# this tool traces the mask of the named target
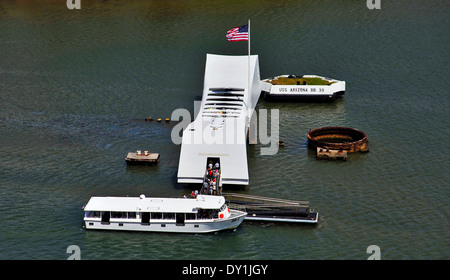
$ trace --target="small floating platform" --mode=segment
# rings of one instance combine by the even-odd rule
[[[232,193],[223,193],[222,195],[227,199],[228,208],[243,211],[248,213],[244,220],[254,221],[275,222],[303,223],[316,224],[318,221],[318,213],[310,209],[308,201],[297,201],[282,199]]]
[[[159,163],[160,155],[159,153],[148,153],[150,152],[146,151],[145,150],[143,154],[140,150],[137,150],[137,152],[130,152],[128,153],[126,158],[125,159],[128,164],[133,164],[137,165],[138,164],[144,164],[155,165]]]
[[[340,159],[346,161],[347,159],[347,151],[341,150],[335,150],[326,148],[318,147],[317,148],[317,159],[333,159],[335,160]]]

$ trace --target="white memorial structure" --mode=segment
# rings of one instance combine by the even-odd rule
[[[179,183],[202,183],[207,165],[211,162],[220,162],[221,178],[221,184],[229,184],[248,185],[249,179],[247,160],[247,135],[250,125],[250,121],[261,92],[261,87],[258,56],[252,55],[234,56],[207,54],[204,81],[203,93],[200,108],[193,122],[189,124],[183,133],[177,178]],[[250,143],[255,143],[256,139],[250,138]]]

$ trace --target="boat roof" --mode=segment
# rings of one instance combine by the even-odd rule
[[[183,213],[197,212],[197,208],[206,209],[219,209],[226,202],[223,196],[198,195],[196,199],[190,198],[170,198],[148,197],[142,195],[139,197],[91,197],[84,209],[84,211],[102,211],[125,212],[134,212],[138,211],[147,212],[160,212]]]

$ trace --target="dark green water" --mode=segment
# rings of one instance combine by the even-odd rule
[[[82,259],[368,259],[366,248],[371,245],[380,246],[382,259],[449,259],[449,145],[450,133],[448,90],[449,56],[449,1],[382,1],[382,10],[368,10],[365,1],[247,1],[243,4],[236,1],[82,1],[82,10],[68,10],[64,1],[1,1],[0,5],[0,191],[0,259],[66,259],[68,245],[79,245]],[[146,116],[166,118],[177,108],[193,109],[193,101],[201,97],[206,53],[246,55],[246,42],[230,43],[225,40],[226,31],[251,19],[251,45],[253,54],[258,54],[262,78],[283,74],[316,74],[347,81],[347,93],[343,99],[331,104],[299,104],[258,102],[258,109],[280,109],[280,137],[287,145],[274,156],[260,156],[261,145],[248,146],[250,186],[232,190],[257,195],[306,200],[321,214],[318,226],[243,223],[237,230],[206,235],[198,235],[85,231],[82,227],[82,206],[93,196],[137,196],[144,193],[148,196],[180,196],[191,191],[192,187],[175,183],[180,148],[171,142],[170,134],[174,124],[143,122]],[[308,130],[324,126],[347,126],[359,129],[368,134],[370,153],[352,154],[347,162],[317,161],[306,143]],[[124,160],[126,153],[137,149],[161,152],[161,163],[155,167],[127,167]]]

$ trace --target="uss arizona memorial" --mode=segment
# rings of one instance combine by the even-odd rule
[[[258,136],[262,144],[271,146],[261,148],[261,154],[272,155],[278,151],[279,121],[279,110],[271,110],[271,136],[267,137],[267,110],[259,110],[259,124],[256,115],[255,108],[262,92],[265,99],[274,100],[309,100],[332,101],[345,94],[345,82],[314,75],[306,75],[299,77],[288,75],[280,76],[264,80],[260,80],[258,55],[246,55],[238,56],[207,54],[202,99],[193,122],[185,125],[181,142],[181,149],[177,177],[179,183],[202,183],[207,165],[212,162],[219,162],[221,171],[221,184],[249,185],[249,178],[247,160],[247,138],[249,144],[256,144]],[[288,82],[282,86],[276,81],[282,78]],[[258,123],[259,136],[256,129]]]
[[[268,84],[260,79],[258,56],[231,56],[207,54],[202,100],[196,118],[183,131],[178,171],[178,183],[204,183],[206,167],[212,163],[220,163],[220,170],[217,176],[220,196],[208,195],[203,191],[193,199],[155,198],[146,198],[143,194],[139,198],[119,197],[93,197],[84,208],[86,229],[95,229],[132,230],[199,233],[236,228],[249,213],[254,213],[247,219],[274,221],[317,223],[318,213],[309,211],[309,206],[304,206],[294,202],[284,201],[273,209],[265,204],[252,204],[254,208],[239,204],[238,200],[233,202],[238,209],[228,207],[220,189],[223,184],[249,185],[249,177],[247,159],[247,135],[249,144],[256,144],[255,121],[255,109],[263,86],[271,93],[273,88],[267,89]],[[269,201],[273,204],[281,200],[245,196],[251,200]],[[278,126],[274,135],[273,126],[271,121],[272,134],[271,139],[278,140]],[[282,216],[277,218],[275,212]],[[286,206],[291,210],[286,212]]]
[[[231,184],[248,185],[249,181],[246,140],[253,114],[261,92],[261,84],[258,59],[258,55],[244,56],[234,56],[207,54],[204,81],[203,93],[200,108],[193,122],[189,124],[183,132],[177,178],[179,183],[202,183],[207,163],[212,160],[220,162],[222,184]],[[250,136],[249,143],[255,144],[257,140]],[[200,143],[195,139],[204,139]]]

